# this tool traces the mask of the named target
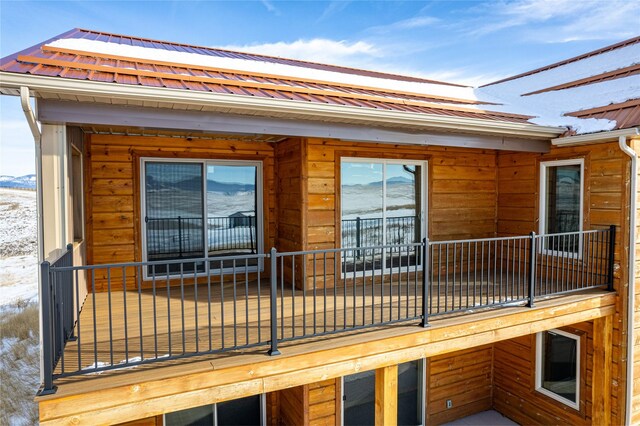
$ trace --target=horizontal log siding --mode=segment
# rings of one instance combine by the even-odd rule
[[[448,422],[477,413],[491,409],[492,405],[492,367],[493,345],[485,345],[430,358],[427,362],[427,381],[426,385],[427,405],[427,424],[436,425]],[[453,405],[451,409],[447,409],[446,400],[451,400]]]
[[[86,194],[86,227],[88,235],[88,264],[100,264],[138,261],[142,260],[139,157],[153,157],[178,159],[212,159],[263,160],[264,242],[266,249],[276,244],[276,224],[277,212],[274,155],[274,144],[266,143],[226,140],[193,140],[182,138],[94,135],[87,135],[87,166],[85,170]],[[104,290],[105,280],[96,276],[96,291]],[[135,276],[127,274],[132,289],[135,284]],[[112,289],[117,289],[120,283],[114,279]]]
[[[498,236],[525,235],[532,231],[539,232],[539,183],[540,163],[546,161],[584,158],[585,186],[584,196],[583,225],[584,229],[603,229],[611,225],[617,225],[615,261],[614,287],[620,295],[613,326],[612,405],[612,424],[621,424],[625,417],[619,417],[618,413],[624,413],[624,403],[626,348],[626,307],[628,296],[626,290],[628,281],[626,267],[628,260],[625,249],[628,239],[628,203],[629,159],[619,148],[617,142],[571,147],[552,147],[550,153],[544,154],[498,152],[498,184],[497,227]],[[636,406],[640,419],[640,397]],[[640,377],[640,365],[636,377]]]
[[[633,384],[633,395],[631,407],[631,424],[640,424],[640,284],[640,254],[640,202],[636,206],[637,211],[636,222],[635,259],[635,281],[634,320],[633,334],[634,342],[633,375],[634,379]],[[640,137],[633,140],[631,146],[640,157]],[[637,199],[640,200],[640,187],[638,187]],[[640,184],[640,172],[637,177]]]
[[[340,158],[348,157],[425,160],[429,161],[428,179],[429,221],[429,237],[434,240],[493,237],[496,231],[496,155],[494,151],[453,148],[346,142],[336,140],[308,139],[307,169],[308,173],[307,249],[319,249],[340,246],[340,171]]]
[[[584,384],[581,388],[581,401],[582,413],[536,391],[535,386],[535,347],[536,335],[532,335],[494,343],[494,366],[493,370],[494,380],[493,407],[502,414],[521,424],[570,424],[574,425],[591,424],[593,361],[593,323],[585,322],[562,329],[570,332],[586,334],[586,355],[582,357],[581,364],[587,362],[582,368]]]
[[[278,197],[277,210],[279,220],[277,224],[277,250],[282,251],[293,251],[302,250],[304,246],[303,240],[304,236],[303,230],[304,226],[303,217],[303,212],[306,207],[306,194],[303,190],[303,184],[306,179],[303,157],[304,152],[303,143],[300,139],[290,139],[276,144],[276,184]]]

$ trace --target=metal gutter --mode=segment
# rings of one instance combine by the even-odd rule
[[[640,127],[635,127],[633,128],[622,129],[613,131],[593,133],[588,134],[564,137],[559,137],[551,140],[552,145],[557,146],[569,146],[582,145],[594,143],[599,143],[618,140],[621,137],[631,137],[640,134]]]
[[[302,101],[284,100],[241,95],[191,91],[180,89],[161,88],[67,79],[52,77],[0,72],[0,88],[15,88],[28,85],[33,91],[104,98],[112,98],[189,105],[200,105],[204,107],[222,108],[231,112],[250,111],[254,114],[265,115],[284,114],[292,117],[310,117],[317,120],[373,122],[403,126],[417,126],[427,129],[455,129],[461,131],[489,134],[502,134],[547,139],[559,136],[567,129],[559,127],[541,126],[529,123],[519,123],[408,112],[315,103]]]

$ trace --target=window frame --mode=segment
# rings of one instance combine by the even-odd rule
[[[582,356],[583,346],[582,342],[583,336],[558,329],[553,329],[540,332],[536,334],[536,347],[535,370],[535,390],[540,393],[580,412],[581,407],[580,404],[582,382]],[[542,377],[543,367],[542,363],[543,341],[543,337],[546,332],[551,332],[576,341],[576,403],[555,393],[547,389],[542,386]]]
[[[386,166],[390,164],[393,165],[409,165],[420,166],[423,170],[421,178],[421,201],[418,214],[419,222],[421,227],[420,242],[429,235],[428,205],[429,187],[429,183],[428,176],[429,172],[427,159],[393,159],[369,157],[358,157],[344,156],[340,157],[337,169],[339,172],[339,205],[338,218],[340,225],[336,243],[341,249],[343,238],[342,232],[343,210],[343,193],[342,188],[343,184],[342,167],[343,163],[371,163],[383,165],[382,188],[383,212],[382,223],[386,225],[386,214],[387,210],[386,201],[387,190],[386,173]],[[384,266],[378,269],[371,271],[365,271],[365,276],[376,275],[398,270],[400,267],[389,267],[385,262]],[[418,270],[422,270],[422,265],[417,265]],[[346,275],[343,271],[341,277]],[[386,237],[386,232],[381,233]],[[383,244],[387,244],[386,240]]]
[[[260,393],[260,426],[266,426],[267,424],[266,398],[266,393]],[[210,404],[204,404],[210,406],[212,411],[213,422],[213,426],[218,426],[218,420],[217,407],[218,403],[214,403]],[[166,415],[172,413],[164,413],[162,416],[163,424],[167,425]],[[248,395],[248,396],[237,398],[238,399],[249,397],[254,395]],[[189,409],[199,408],[200,406],[196,407],[192,407]],[[223,403],[227,401],[222,401],[219,403]]]
[[[419,361],[419,370],[420,384],[418,385],[420,414],[421,418],[421,426],[426,426],[427,409],[426,405],[427,385],[427,362],[426,358],[420,358],[420,359],[408,361],[406,362],[412,362]],[[345,402],[345,384],[344,380],[346,376],[340,376],[340,424],[344,426]],[[353,374],[358,374],[359,372]],[[374,393],[375,395],[375,388]],[[375,399],[374,404],[375,406]]]
[[[211,165],[234,166],[256,166],[256,254],[264,253],[264,213],[263,194],[264,190],[263,167],[263,162],[259,160],[233,160],[209,158],[178,158],[156,157],[140,157],[139,161],[140,187],[140,217],[142,252],[142,262],[149,262],[147,254],[147,226],[144,218],[147,212],[146,207],[146,187],[145,166],[146,162],[157,163],[193,163],[202,165],[203,175],[203,218],[207,218],[207,166]],[[220,268],[214,269],[210,267],[210,262],[206,261],[204,271],[196,273],[196,277],[211,275],[218,275],[231,272],[262,272],[264,268],[263,258],[258,258],[256,266],[228,268]],[[206,236],[202,257],[194,259],[210,259],[208,247],[209,240]],[[143,280],[148,281],[154,278],[148,274],[147,268],[143,268]],[[168,277],[177,277],[180,273],[171,273]]]
[[[581,259],[583,248],[583,235],[581,234],[584,229],[583,223],[584,219],[585,186],[584,163],[584,158],[576,158],[572,159],[568,159],[540,162],[539,191],[539,235],[554,235],[546,233],[547,219],[547,194],[548,190],[547,185],[547,172],[549,168],[563,166],[571,166],[580,165],[580,185],[578,230],[572,232],[579,232],[578,244],[578,248],[577,252],[571,252],[544,248],[543,244],[539,244],[538,251],[542,254],[553,256],[558,256]]]

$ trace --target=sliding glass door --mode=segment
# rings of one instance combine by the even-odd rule
[[[193,272],[204,272],[209,269],[222,269],[235,267],[256,266],[257,261],[233,261],[231,257],[261,252],[261,226],[260,195],[261,170],[259,162],[197,161],[164,161],[155,159],[142,161],[144,237],[145,261],[165,261],[206,258],[227,258],[214,262],[186,262],[154,267],[153,272],[164,273]]]
[[[345,159],[341,164],[341,235],[343,248],[363,248],[375,246],[392,245],[396,247],[374,250],[370,249],[349,251],[343,260],[344,271],[381,269],[413,264],[418,260],[415,258],[416,250],[408,246],[412,243],[418,243],[426,235],[424,222],[426,177],[426,163],[405,161],[369,159]]]

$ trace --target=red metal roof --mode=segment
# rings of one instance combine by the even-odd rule
[[[606,119],[611,120],[616,122],[614,129],[622,129],[636,126],[640,126],[640,99],[634,99],[622,103],[612,104],[596,108],[568,113],[566,115],[572,116],[585,119],[587,118]]]
[[[33,47],[0,60],[0,71],[16,73],[123,84],[250,96],[377,109],[402,111],[512,122],[525,122],[531,117],[522,115],[473,109],[464,106],[483,103],[475,100],[459,99],[330,82],[200,66],[195,66],[143,59],[135,59],[106,54],[83,52],[49,46],[48,43],[60,38],[82,38],[215,56],[228,56],[252,60],[268,61],[331,71],[407,81],[416,81],[441,84],[433,81],[293,60],[157,41],[133,37],[75,29]]]

